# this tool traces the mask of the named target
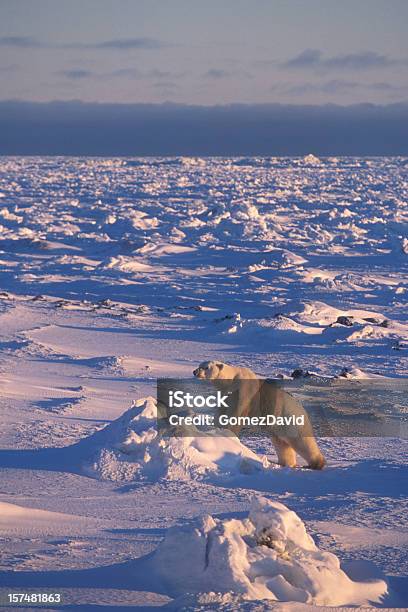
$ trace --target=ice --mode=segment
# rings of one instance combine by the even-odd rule
[[[328,466],[317,474],[300,466],[293,470],[280,467],[268,437],[199,436],[165,439],[156,432],[156,377],[188,378],[200,362],[212,359],[250,368],[262,377],[279,378],[300,389],[326,384],[366,389],[371,380],[390,385],[408,373],[407,258],[407,160],[403,158],[330,158],[309,156],[293,158],[102,158],[2,157],[0,167],[0,457],[1,593],[31,587],[64,589],[66,606],[142,607],[167,604],[177,610],[309,610],[327,596],[314,571],[319,566],[332,586],[328,600],[368,601],[371,586],[374,607],[408,606],[406,535],[407,500],[403,484],[407,479],[407,440],[400,438],[323,438],[319,440]],[[175,524],[203,545],[209,535],[224,538],[226,556],[211,557],[211,585],[201,581],[200,592],[179,594],[159,580],[151,579],[150,557]],[[267,529],[258,536],[265,544],[254,544],[256,528],[248,515],[253,497],[269,500],[259,507],[255,521]],[[285,557],[291,546],[304,557],[295,576],[282,570],[294,567]],[[403,422],[406,418],[406,398],[401,395],[393,408]],[[199,581],[198,569],[185,560],[185,577]],[[390,592],[378,603],[378,594],[385,574]]]

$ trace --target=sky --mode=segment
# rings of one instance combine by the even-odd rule
[[[53,100],[77,100],[85,102],[148,103],[172,102],[182,104],[209,105],[239,103],[325,104],[332,103],[345,105],[361,102],[385,104],[408,100],[408,0],[34,0],[0,0],[0,98],[47,102]]]
[[[0,154],[108,154],[112,155],[177,154],[300,154],[310,151],[323,154],[408,154],[408,0],[0,0]]]

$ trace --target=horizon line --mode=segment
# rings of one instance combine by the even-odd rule
[[[161,102],[143,102],[137,101],[127,102],[105,101],[90,101],[73,98],[68,99],[34,100],[19,98],[6,98],[0,100],[0,104],[30,104],[34,105],[67,104],[73,104],[107,106],[146,106],[161,107],[166,106],[211,109],[237,107],[267,107],[274,106],[279,107],[324,108],[328,108],[332,107],[341,109],[365,106],[377,108],[383,108],[401,106],[408,106],[408,99],[395,102],[383,103],[379,103],[367,101],[355,102],[347,104],[343,104],[335,102],[313,103],[273,102],[222,102],[211,104],[203,104],[184,102],[175,102],[170,100],[166,100]]]

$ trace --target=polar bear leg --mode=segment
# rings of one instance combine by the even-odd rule
[[[309,468],[314,469],[322,469],[326,463],[324,458],[321,452],[318,447],[317,443],[314,437],[307,436],[303,437],[299,436],[290,440],[294,449],[300,455],[307,461]]]
[[[293,447],[284,440],[273,435],[272,439],[278,458],[278,463],[283,466],[288,467],[296,467],[296,453]]]

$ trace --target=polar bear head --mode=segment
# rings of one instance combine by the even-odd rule
[[[221,362],[210,361],[206,361],[201,363],[198,368],[193,371],[193,375],[197,378],[201,379],[212,380],[220,378],[224,378],[224,369],[228,368],[228,366]]]

